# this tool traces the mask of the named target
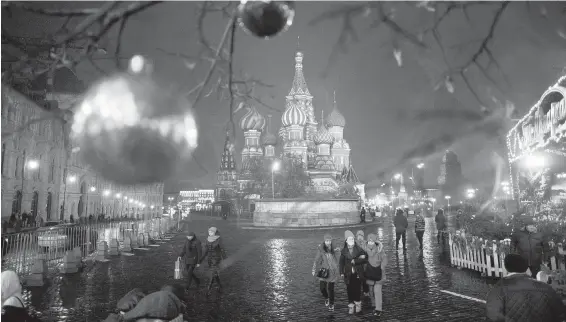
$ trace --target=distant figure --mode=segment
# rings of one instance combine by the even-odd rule
[[[70,218],[70,223],[74,223],[74,217],[71,213]]]
[[[403,209],[399,208],[398,210],[397,208],[396,214],[394,220],[394,224],[396,232],[396,248],[399,248],[399,243],[401,238],[402,238],[403,244],[403,250],[407,250],[406,239],[406,230],[408,226],[408,221],[406,217],[405,218]]]
[[[365,223],[366,221],[366,211],[365,207],[362,207],[361,211],[360,216],[361,223]]]
[[[509,272],[508,276],[502,278],[491,290],[488,295],[486,303],[486,311],[487,319],[494,322],[505,321],[527,321],[562,322],[566,317],[566,308],[557,292],[549,285],[531,278],[526,272],[528,268],[528,263],[522,256],[515,254],[510,254],[505,257],[504,262],[505,269]]]
[[[444,215],[444,213],[443,209],[438,209],[437,214],[435,217],[435,221],[437,228],[438,231],[437,236],[437,241],[439,245],[441,241],[441,238],[443,243],[444,243],[443,236],[443,232],[447,229],[446,218]]]
[[[416,212],[415,227],[415,233],[419,243],[420,250],[424,249],[423,248],[423,238],[426,226],[425,218],[424,217],[421,210],[420,210]]]

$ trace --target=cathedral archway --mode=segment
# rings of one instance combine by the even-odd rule
[[[51,220],[52,204],[52,192],[48,192],[47,194],[46,209],[46,215],[47,221],[49,221]]]
[[[39,195],[37,191],[34,191],[33,194],[31,206],[31,215],[35,217],[38,213],[38,207]]]
[[[77,210],[78,216],[79,218],[83,216],[84,214],[86,217],[85,210],[86,188],[86,183],[84,182],[82,182],[80,188],[80,196]]]
[[[22,192],[19,190],[17,190],[14,195],[12,203],[12,212],[13,214],[18,213],[21,211],[22,203]]]

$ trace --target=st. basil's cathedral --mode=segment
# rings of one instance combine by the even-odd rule
[[[315,192],[321,193],[337,191],[340,185],[346,183],[354,185],[360,198],[364,199],[364,185],[359,181],[351,162],[351,151],[350,146],[344,138],[345,118],[338,109],[335,94],[333,102],[333,110],[325,119],[323,115],[317,122],[313,102],[313,97],[308,88],[303,72],[303,52],[297,51],[295,55],[295,73],[291,89],[286,98],[286,107],[281,119],[281,127],[278,132],[278,137],[271,132],[270,125],[254,106],[248,105],[244,107],[247,111],[238,124],[244,133],[245,144],[241,152],[242,158],[241,167],[238,171],[235,159],[235,147],[227,134],[226,138],[220,168],[217,174],[217,183],[215,191],[216,200],[234,200],[247,187],[254,184],[251,168],[257,159],[270,164],[276,159],[291,156],[302,160],[302,164],[307,167],[306,171],[311,179]],[[250,200],[263,197],[261,196],[250,196]]]

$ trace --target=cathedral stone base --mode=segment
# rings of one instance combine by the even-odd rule
[[[263,227],[303,227],[336,226],[360,223],[359,211],[359,201],[350,199],[346,200],[341,199],[329,200],[308,200],[286,199],[265,199],[255,201],[256,208],[253,217],[253,222],[254,226]]]

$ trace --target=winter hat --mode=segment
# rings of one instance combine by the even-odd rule
[[[365,234],[364,231],[360,230],[358,230],[356,234],[356,238],[361,237],[363,239],[365,238]]]
[[[331,240],[333,239],[331,235],[328,233],[324,235],[324,239],[325,241],[327,240]]]
[[[377,235],[373,233],[370,233],[368,236],[368,241],[370,241],[376,243],[377,243],[377,239],[378,239]]]
[[[345,240],[346,240],[350,237],[355,238],[354,234],[349,230],[346,230],[345,233]]]
[[[511,273],[523,273],[527,271],[528,267],[528,263],[522,256],[515,254],[507,254],[509,255],[505,256],[504,262],[504,266],[507,271]]]
[[[210,232],[211,230],[215,235],[217,232],[218,231],[216,227],[211,227],[207,230]]]
[[[531,216],[527,216],[525,215],[520,217],[520,220],[524,227],[535,224],[535,220]]]

